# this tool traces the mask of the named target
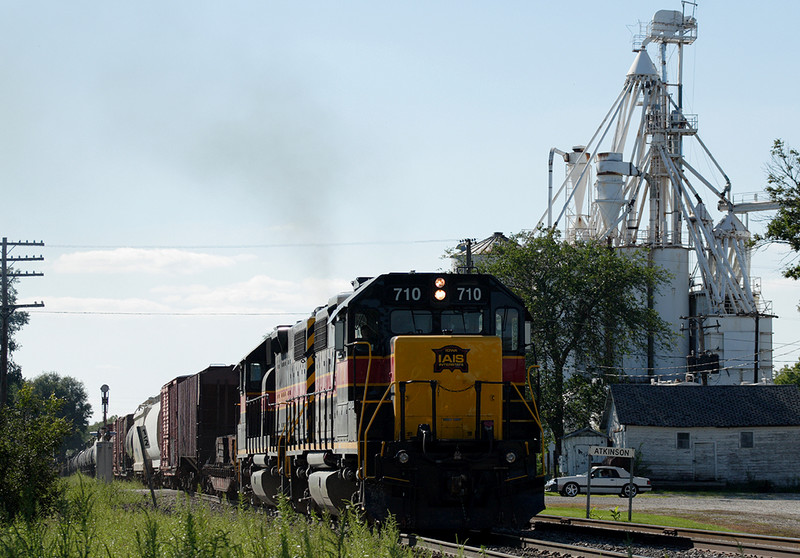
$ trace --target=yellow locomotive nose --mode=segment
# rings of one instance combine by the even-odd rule
[[[393,338],[391,346],[391,377],[396,386],[394,402],[396,440],[413,438],[421,425],[435,426],[434,435],[439,439],[451,440],[474,439],[484,435],[487,426],[495,439],[502,439],[502,345],[499,337],[446,336],[400,336]]]

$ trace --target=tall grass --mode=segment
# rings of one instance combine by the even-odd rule
[[[12,523],[0,524],[0,558],[20,558],[50,556],[62,558],[121,557],[163,558],[260,557],[299,558],[411,557],[413,552],[398,545],[398,530],[394,523],[388,522],[379,529],[367,525],[355,511],[349,510],[335,522],[329,517],[309,518],[294,513],[287,502],[282,502],[276,515],[234,506],[210,506],[182,495],[159,499],[159,509],[153,509],[145,491],[132,490],[130,483],[103,484],[78,476],[67,480],[65,495],[56,512],[48,518],[34,521],[18,520]]]

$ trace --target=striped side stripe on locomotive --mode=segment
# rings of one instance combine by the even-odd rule
[[[314,351],[315,331],[315,317],[308,318],[306,329],[306,373],[307,393],[313,393],[315,389],[315,355]]]

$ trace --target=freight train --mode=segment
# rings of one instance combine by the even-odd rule
[[[404,530],[479,529],[525,525],[545,507],[542,429],[526,365],[526,348],[530,343],[529,317],[521,300],[494,277],[481,274],[391,273],[353,281],[353,291],[335,296],[294,325],[276,327],[236,365],[210,367],[197,374],[175,378],[162,387],[159,396],[144,403],[135,413],[118,418],[114,425],[114,473],[120,477],[141,476],[148,464],[160,485],[239,495],[254,503],[275,506],[279,498],[287,498],[298,512],[325,511],[337,516],[345,506],[356,506],[376,523],[393,516]]]

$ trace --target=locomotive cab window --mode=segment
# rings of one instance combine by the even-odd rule
[[[251,363],[247,366],[249,366],[249,382],[260,382],[262,378],[262,369],[261,364],[257,363]]]
[[[446,310],[441,313],[441,327],[442,333],[459,334],[480,334],[483,330],[483,313],[479,311]]]
[[[354,337],[356,341],[366,341],[372,344],[378,343],[381,339],[381,331],[379,310],[372,308],[365,308],[357,311],[354,315]]]
[[[335,349],[340,356],[344,356],[343,352],[345,348],[345,332],[346,322],[340,318],[334,322],[334,345]]]
[[[519,314],[516,308],[497,308],[495,316],[495,334],[502,339],[503,350],[516,351],[519,347],[520,325]]]
[[[431,334],[433,324],[431,311],[422,310],[398,309],[392,311],[390,315],[390,325],[392,333],[396,335],[421,334]]]

